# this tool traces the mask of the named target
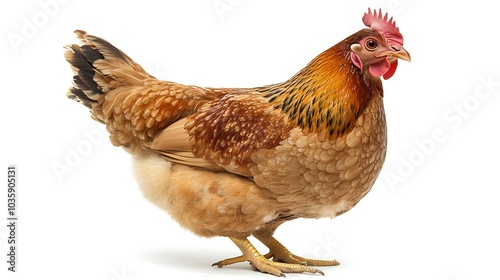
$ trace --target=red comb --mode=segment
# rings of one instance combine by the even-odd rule
[[[382,18],[382,11],[380,8],[378,15],[375,9],[372,14],[371,8],[368,8],[368,12],[364,14],[362,19],[364,24],[380,33],[388,42],[390,45],[395,47],[399,49],[403,44],[403,37],[399,31],[399,29],[396,24],[392,17],[389,20],[387,12]]]

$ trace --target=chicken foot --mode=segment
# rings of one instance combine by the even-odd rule
[[[336,260],[321,260],[304,258],[296,255],[292,253],[283,245],[272,236],[265,233],[255,232],[253,235],[260,241],[270,249],[270,253],[266,254],[267,259],[272,257],[274,261],[289,263],[294,264],[299,264],[309,266],[335,266],[341,264]]]
[[[322,271],[305,265],[294,263],[286,263],[268,260],[268,258],[272,256],[271,253],[264,255],[260,254],[254,246],[245,238],[242,239],[231,237],[230,238],[238,247],[242,251],[243,255],[238,257],[228,259],[220,261],[214,264],[220,267],[238,262],[249,261],[254,269],[277,276],[285,277],[285,273],[301,273],[306,272],[315,274],[318,273],[324,275]]]

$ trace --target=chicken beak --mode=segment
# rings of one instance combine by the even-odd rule
[[[394,59],[401,59],[406,61],[411,62],[411,57],[409,53],[402,47],[399,50],[389,51],[382,53],[376,56],[379,57],[388,56],[389,60]]]

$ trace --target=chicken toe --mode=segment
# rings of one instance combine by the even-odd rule
[[[216,266],[220,268],[224,266],[225,266],[237,263],[246,261],[247,260],[245,256],[243,255],[240,256],[226,259],[217,262],[213,264],[212,265],[212,266]]]
[[[266,256],[268,258],[272,257],[274,261],[292,264],[299,264],[309,266],[335,266],[341,264],[336,260],[320,260],[304,258],[296,255],[292,253],[283,245],[273,237],[262,233],[256,232],[254,236],[271,250]]]

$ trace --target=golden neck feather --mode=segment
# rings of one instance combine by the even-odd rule
[[[338,137],[348,132],[353,128],[358,117],[364,110],[374,93],[382,95],[382,85],[379,78],[369,77],[358,70],[351,62],[349,55],[349,46],[343,42],[341,42],[317,56],[309,64],[290,79],[282,83],[257,89],[273,104],[275,109],[279,109],[286,114],[292,123],[300,127],[307,133],[323,133],[330,139]]]

